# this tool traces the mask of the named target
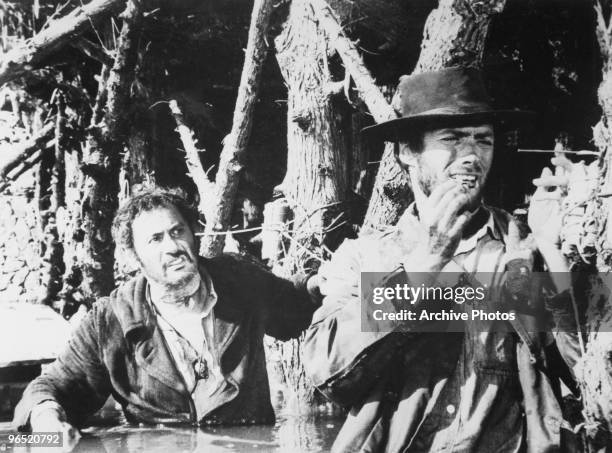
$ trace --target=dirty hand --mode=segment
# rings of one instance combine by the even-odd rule
[[[451,260],[461,239],[463,231],[472,214],[464,210],[472,201],[468,192],[460,185],[453,181],[447,181],[435,188],[429,197],[424,198],[418,207],[420,223],[424,228],[421,244],[414,253],[423,267],[440,270]]]
[[[555,173],[548,167],[544,168],[540,177],[533,180],[533,183],[537,188],[531,199],[528,214],[528,223],[536,241],[556,244],[560,244],[560,235],[563,216],[562,203],[567,193],[567,188],[569,181],[569,174],[572,164],[566,157],[560,156],[552,159],[551,161],[555,167]]]
[[[77,428],[76,428],[66,421],[64,415],[56,409],[52,407],[45,407],[37,411],[33,410],[30,420],[30,424],[33,432],[58,432],[62,433],[63,447],[61,451],[68,452],[72,451],[79,441],[81,436]]]

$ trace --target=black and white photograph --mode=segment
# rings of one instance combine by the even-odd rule
[[[603,453],[612,451],[612,126],[612,0],[0,0],[0,452],[185,453],[189,452],[388,453]]]

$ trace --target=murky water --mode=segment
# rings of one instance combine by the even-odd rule
[[[341,417],[324,415],[305,417],[284,416],[280,415],[275,426],[242,426],[207,428],[165,427],[140,427],[126,424],[110,427],[91,427],[83,430],[83,437],[74,452],[94,452],[107,453],[123,452],[172,453],[201,451],[209,453],[224,452],[328,452],[343,421]]]

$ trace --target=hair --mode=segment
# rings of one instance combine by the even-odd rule
[[[183,190],[176,188],[143,187],[126,200],[118,209],[115,215],[112,226],[112,236],[118,249],[134,254],[134,241],[132,227],[134,219],[143,212],[151,211],[160,208],[176,208],[194,232],[197,226],[199,218],[199,214],[197,209],[194,204],[189,202]]]

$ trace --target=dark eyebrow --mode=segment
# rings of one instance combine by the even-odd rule
[[[479,139],[484,138],[491,138],[495,135],[494,134],[493,132],[483,132],[481,133],[475,134],[475,138]]]

